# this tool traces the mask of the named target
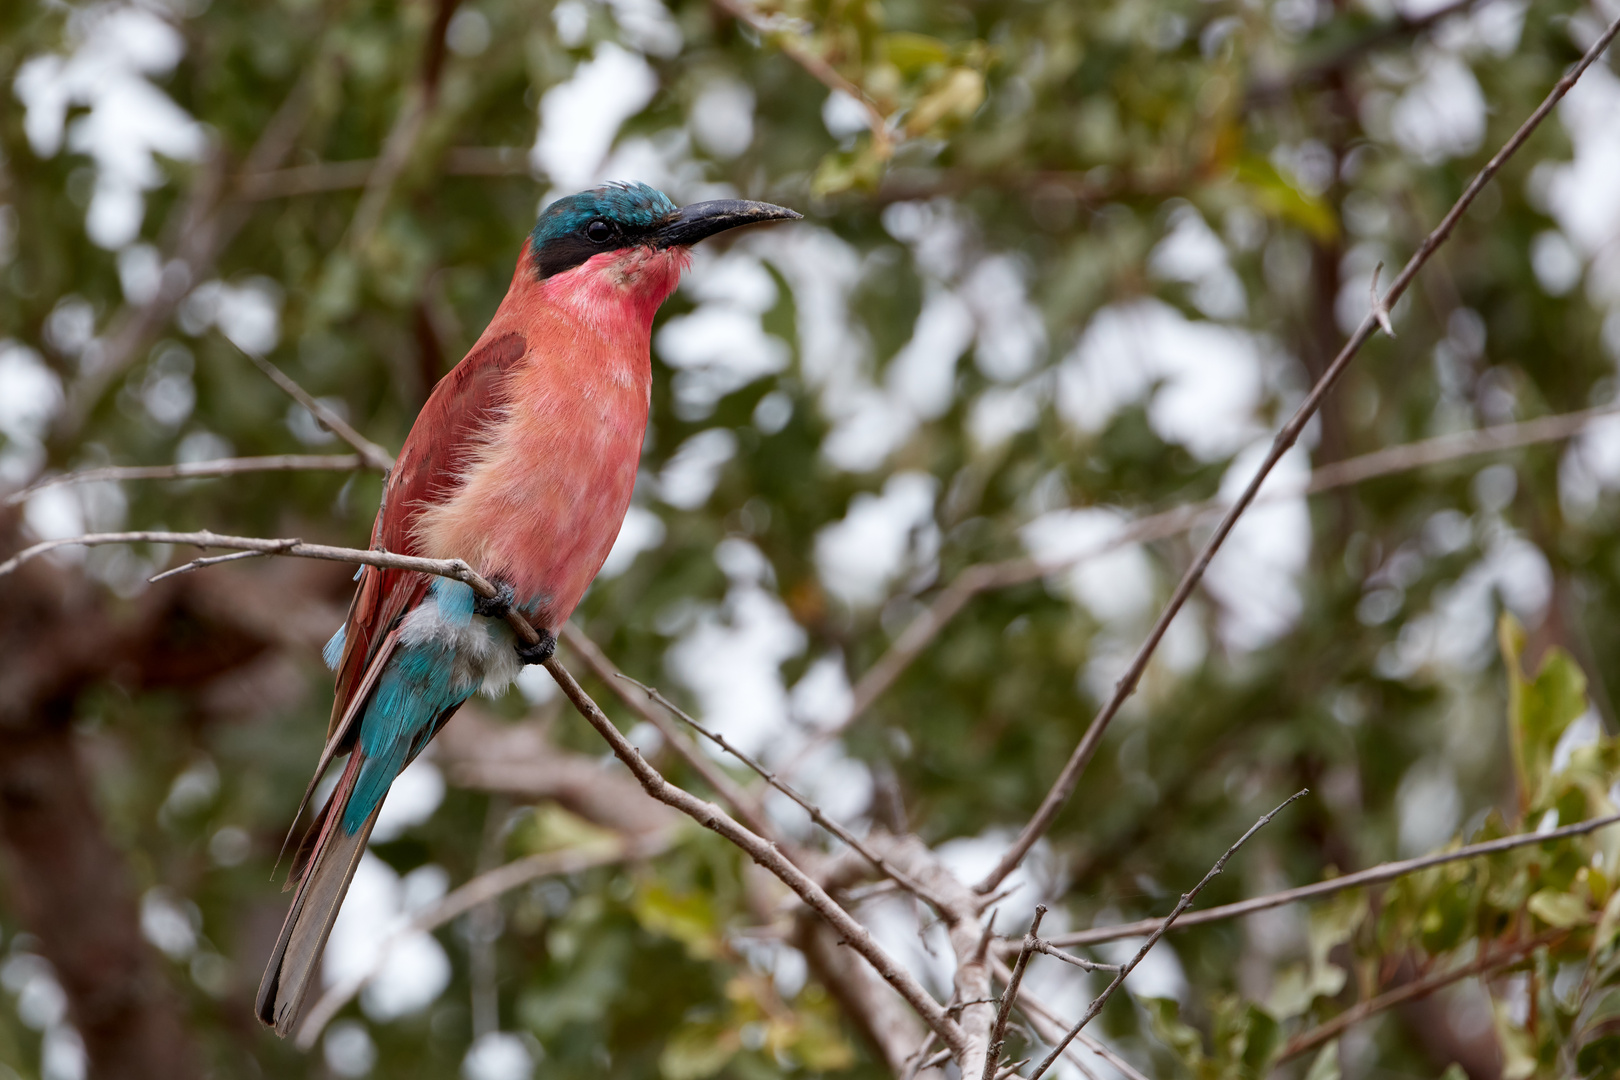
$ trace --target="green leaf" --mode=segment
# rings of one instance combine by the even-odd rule
[[[1589,910],[1584,900],[1570,893],[1549,889],[1543,889],[1530,896],[1527,907],[1539,919],[1553,927],[1568,928],[1584,924],[1589,921]]]
[[[951,53],[948,44],[937,38],[910,32],[895,32],[884,35],[882,40],[887,59],[906,76],[914,76],[932,66],[945,64],[949,61]]]
[[[1568,653],[1558,648],[1548,649],[1535,676],[1527,678],[1521,664],[1527,636],[1521,624],[1508,613],[1499,622],[1499,641],[1509,679],[1509,724],[1516,778],[1519,786],[1521,809],[1528,813],[1546,809],[1553,751],[1568,725],[1587,711],[1586,677]]]
[[[673,893],[659,883],[648,883],[638,889],[631,906],[637,919],[645,929],[680,941],[694,959],[712,959],[721,953],[718,919],[710,895],[695,890],[679,895]]]

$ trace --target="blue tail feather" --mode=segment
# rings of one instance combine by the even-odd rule
[[[434,643],[406,646],[395,653],[380,680],[361,722],[358,748],[366,757],[343,813],[342,826],[351,836],[364,824],[415,752],[424,744],[438,719],[470,697],[475,687],[455,685],[452,650]]]

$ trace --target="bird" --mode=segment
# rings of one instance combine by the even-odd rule
[[[349,754],[335,786],[304,834],[286,884],[297,891],[264,973],[255,1006],[259,1020],[284,1037],[292,1031],[320,963],[325,944],[391,783],[475,691],[500,692],[529,664],[544,663],[555,648],[555,637],[604,563],[630,505],[650,408],[650,336],[655,313],[677,286],[696,242],[741,226],[801,218],[800,213],[768,203],[722,199],[678,207],[667,195],[645,184],[614,182],[557,199],[545,207],[522,245],[508,292],[470,352],[436,384],[415,422],[387,479],[372,533],[372,548],[433,559],[461,558],[498,588],[490,601],[459,580],[363,565],[345,622],[322,652],[336,679],[326,745],[293,820],[300,818],[322,774],[341,754]],[[511,609],[521,612],[540,633],[540,643],[525,647],[503,619]]]

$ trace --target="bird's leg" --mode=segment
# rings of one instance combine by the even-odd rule
[[[554,655],[556,644],[556,637],[550,632],[542,628],[536,628],[540,639],[532,646],[519,642],[516,647],[517,655],[525,665],[543,664]]]
[[[473,610],[475,614],[494,620],[505,620],[515,606],[515,591],[511,584],[496,577],[493,581],[497,589],[496,596],[487,598],[474,594]],[[531,646],[519,641],[516,646],[516,651],[521,661],[526,665],[542,664],[551,658],[555,651],[556,639],[550,631],[536,627],[540,639]]]
[[[493,582],[498,590],[496,596],[487,598],[474,594],[473,613],[494,620],[504,620],[510,612],[515,602],[515,592],[511,584],[498,578]]]

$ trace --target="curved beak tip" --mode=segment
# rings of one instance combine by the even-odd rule
[[[800,220],[803,215],[791,209],[767,203],[744,200],[716,200],[692,204],[681,208],[660,231],[660,238],[666,246],[689,246],[718,233],[745,226],[776,221]]]

